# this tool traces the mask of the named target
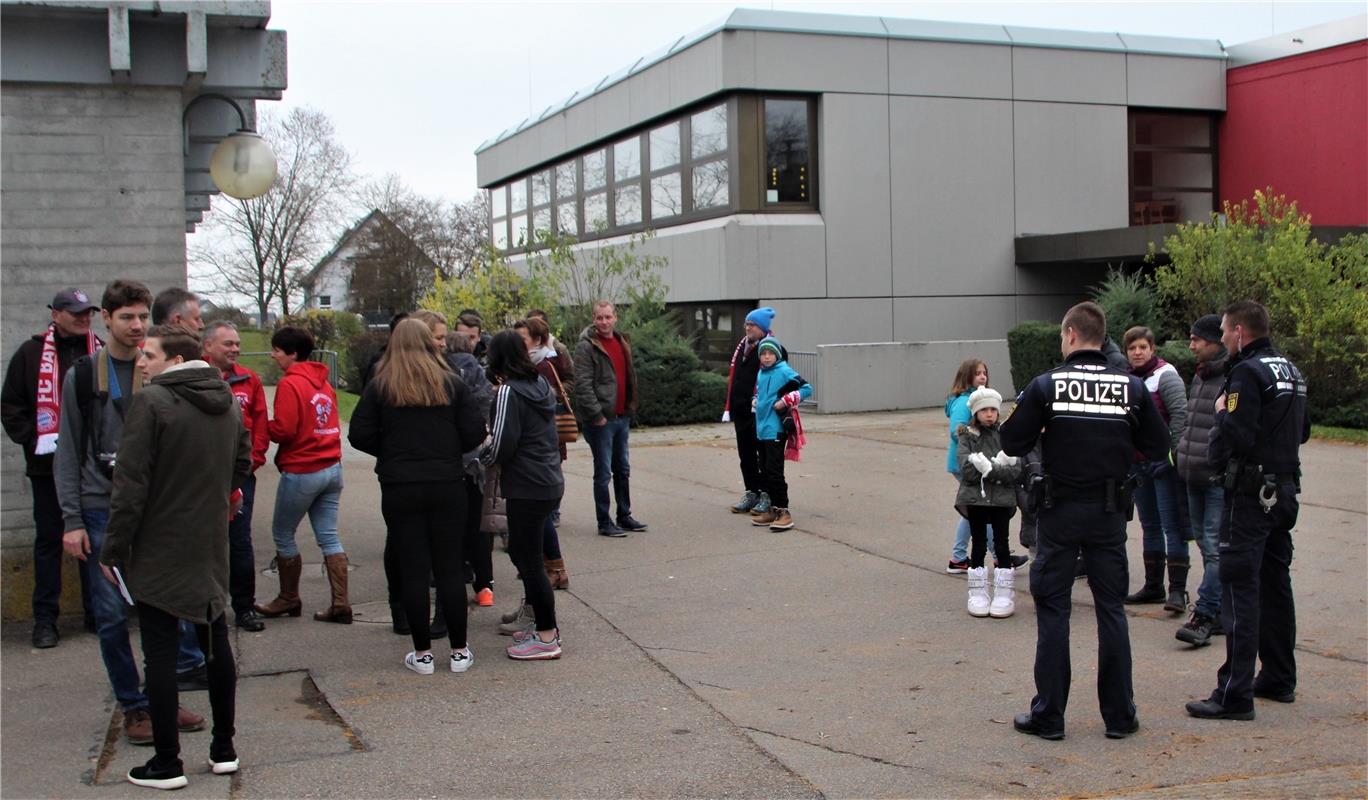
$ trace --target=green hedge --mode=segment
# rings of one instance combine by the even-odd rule
[[[1157,352],[1158,356],[1174,366],[1182,377],[1185,385],[1190,385],[1195,372],[1196,364],[1195,355],[1189,350],[1187,340],[1172,340],[1159,346]]]
[[[679,334],[671,315],[662,315],[630,330],[640,396],[635,420],[640,424],[649,426],[712,422],[720,419],[726,387],[726,376],[705,370],[701,361],[686,338]]]
[[[1021,323],[1010,330],[1007,335],[1012,382],[1019,392],[1035,377],[1061,363],[1059,323],[1032,320]]]
[[[367,331],[351,337],[346,344],[346,368],[343,376],[346,386],[355,392],[359,392],[362,385],[361,374],[374,356],[388,343],[389,330],[379,331]]]

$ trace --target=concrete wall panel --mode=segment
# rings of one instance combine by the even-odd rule
[[[961,362],[969,358],[979,358],[987,362],[993,385],[1007,398],[1016,393],[1011,384],[1008,350],[1005,339],[987,340],[866,343],[818,346],[817,396],[821,413],[837,413],[934,407],[943,406],[946,390]]]
[[[1127,108],[1116,106],[1018,102],[1014,106],[1015,205],[1016,234],[1040,234],[1125,227],[1128,223],[1128,175]]]
[[[1012,65],[1011,48],[1000,46],[945,42],[890,40],[889,45],[889,80],[891,93],[905,95],[941,96],[1012,99]]]
[[[668,67],[670,100],[675,107],[682,106],[718,92],[722,85],[723,66],[722,53],[722,36],[714,35],[676,54],[664,63]]]
[[[1014,230],[1011,103],[1006,101],[895,97],[891,101],[890,121],[891,135],[893,295],[946,295],[1012,292],[1014,265],[1013,241]]]
[[[755,35],[755,88],[770,90],[788,90],[804,92],[853,92],[888,93],[888,65],[886,40],[841,36],[822,36],[787,33],[760,32]]]
[[[1013,47],[1012,52],[1014,98],[1018,100],[1115,104],[1126,104],[1126,54],[1030,47]]]
[[[656,117],[676,107],[672,97],[669,65],[665,63],[658,63],[628,79],[625,83],[628,88],[630,115],[632,120],[639,122]]]
[[[827,228],[826,255],[827,264],[826,291],[829,297],[888,295],[892,284],[891,230],[888,206],[890,194],[888,97],[827,93],[822,99],[818,140],[820,149],[818,193]]]
[[[593,103],[596,114],[596,138],[610,136],[632,125],[635,121],[631,115],[631,91],[626,81],[605,90],[588,102]]]
[[[1017,321],[1015,298],[1010,294],[994,295],[939,297],[898,297],[893,300],[894,338],[898,341],[926,341],[952,339],[1004,338]]]
[[[1136,54],[1127,54],[1127,103],[1132,106],[1225,111],[1225,62],[1216,59],[1198,58],[1181,58]]]
[[[759,304],[771,306],[776,310],[776,326],[788,350],[814,351],[818,345],[836,342],[890,342],[892,331],[891,301],[886,298],[864,299],[780,299],[762,292]]]
[[[722,80],[725,88],[753,88],[756,84],[756,33],[752,31],[724,31],[720,35]]]

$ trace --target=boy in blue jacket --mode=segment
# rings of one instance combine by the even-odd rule
[[[789,508],[788,487],[784,477],[785,447],[787,438],[793,433],[792,410],[812,394],[810,385],[782,359],[782,347],[776,338],[767,335],[758,345],[760,366],[754,399],[754,410],[757,440],[760,446],[760,467],[762,482],[771,501],[771,510],[752,518],[752,525],[767,526],[777,532],[791,529],[794,525]]]

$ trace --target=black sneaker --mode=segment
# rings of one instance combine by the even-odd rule
[[[618,518],[617,523],[618,527],[630,532],[635,532],[646,531],[648,526],[629,515]]]
[[[1014,727],[1017,731],[1052,741],[1057,741],[1065,738],[1065,732],[1063,728],[1053,729],[1048,729],[1044,727],[1034,718],[1032,713],[1028,712],[1014,716]]]
[[[56,624],[51,622],[36,622],[32,634],[32,644],[35,648],[44,649],[52,648],[58,645],[60,637]]]
[[[1105,731],[1105,736],[1110,739],[1123,739],[1138,732],[1140,727],[1137,717],[1133,716],[1127,724],[1119,728],[1108,727]]]
[[[208,763],[212,773],[222,775],[236,773],[239,768],[239,761],[231,742],[225,743],[216,740],[211,744]]]
[[[1211,643],[1212,629],[1215,625],[1214,619],[1200,612],[1194,611],[1191,617],[1175,634],[1175,638],[1197,647],[1207,646]]]
[[[950,560],[945,570],[946,574],[966,574],[969,567],[969,561],[966,559],[960,561]]]
[[[177,690],[181,692],[208,691],[208,678],[206,665],[202,664],[185,672],[177,673]]]
[[[1266,699],[1285,704],[1295,702],[1295,690],[1282,691],[1266,689],[1261,687],[1256,684],[1253,688],[1253,695],[1258,698]]]
[[[260,632],[265,629],[265,625],[260,614],[250,607],[249,608],[236,614],[235,617],[237,627],[245,631],[252,632]]]
[[[1238,720],[1247,721],[1255,719],[1255,713],[1253,709],[1246,711],[1232,711],[1210,699],[1204,700],[1191,701],[1185,704],[1186,711],[1191,716],[1204,719],[1231,720]]]
[[[168,764],[159,764],[155,756],[143,766],[132,768],[127,774],[128,780],[135,785],[152,788],[167,790],[182,788],[188,785],[188,781],[184,774],[182,762],[178,758]]]
[[[622,538],[627,536],[627,532],[617,525],[612,523],[606,523],[599,526],[598,531],[598,535],[613,538]]]

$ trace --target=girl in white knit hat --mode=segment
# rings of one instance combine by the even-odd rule
[[[969,405],[972,416],[970,423],[960,427],[958,435],[958,458],[962,482],[956,500],[956,508],[969,521],[971,538],[970,565],[968,572],[968,613],[974,617],[1009,617],[1014,611],[1014,571],[1010,568],[1009,537],[1003,534],[993,538],[997,563],[1008,567],[993,569],[994,596],[990,602],[987,586],[987,572],[984,567],[987,544],[987,528],[991,524],[995,531],[1007,532],[1016,507],[1015,487],[1022,471],[1018,458],[1003,453],[999,434],[1000,394],[991,388],[981,387],[970,394]]]

